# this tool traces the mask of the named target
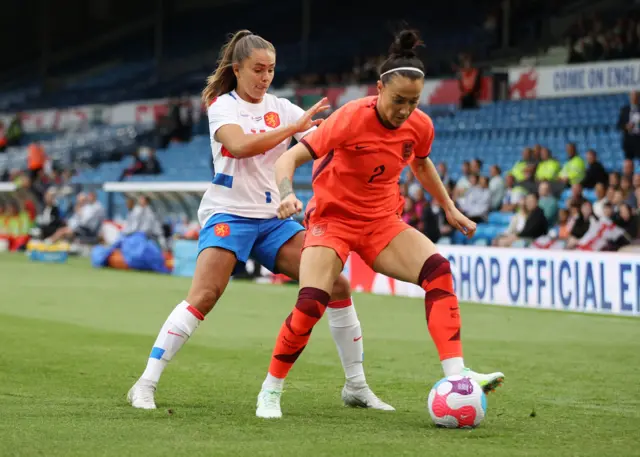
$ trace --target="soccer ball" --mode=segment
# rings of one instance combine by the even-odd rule
[[[479,384],[470,378],[456,375],[443,378],[433,386],[428,397],[428,408],[431,418],[437,426],[448,428],[472,428],[478,426],[485,417],[487,406],[486,396]]]

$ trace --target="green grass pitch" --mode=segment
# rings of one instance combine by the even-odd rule
[[[127,405],[125,394],[142,370],[155,335],[170,310],[185,296],[190,280],[159,275],[90,269],[85,261],[76,260],[64,265],[32,264],[22,256],[4,255],[0,257],[0,456],[277,456],[506,456],[628,456],[640,454],[640,320],[469,304],[462,305],[465,360],[475,370],[505,371],[507,384],[489,397],[487,420],[476,430],[440,430],[432,425],[425,406],[429,388],[442,376],[437,355],[426,328],[422,300],[365,295],[355,297],[364,332],[366,374],[374,391],[398,409],[393,413],[344,408],[339,398],[344,376],[325,321],[319,324],[307,349],[290,375],[283,398],[283,421],[265,421],[255,418],[255,398],[266,371],[274,339],[296,296],[295,288],[232,282],[221,302],[167,369],[158,389],[156,411],[137,411]]]

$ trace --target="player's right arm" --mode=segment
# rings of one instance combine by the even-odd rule
[[[280,195],[280,204],[277,214],[280,219],[285,219],[302,211],[302,204],[293,191],[293,176],[297,168],[310,161],[326,155],[329,151],[341,145],[348,137],[348,131],[352,108],[347,104],[336,111],[323,122],[320,127],[306,136],[296,145],[287,151],[275,163],[276,175],[276,182],[278,186]]]
[[[322,121],[312,119],[315,115],[328,109],[327,99],[323,98],[306,112],[294,123],[264,133],[250,134],[245,133],[238,122],[237,113],[230,110],[215,109],[215,102],[209,109],[209,115],[210,129],[215,132],[214,137],[220,143],[236,158],[247,158],[262,154],[272,149],[298,132],[304,132],[315,126],[319,125]]]
[[[278,186],[280,197],[280,205],[277,212],[278,218],[285,219],[294,215],[302,211],[302,203],[295,195],[293,188],[293,176],[297,168],[306,163],[310,162],[313,158],[307,146],[303,143],[298,143],[286,152],[277,160],[275,165],[276,175],[276,182]]]

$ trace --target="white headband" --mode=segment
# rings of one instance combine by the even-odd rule
[[[417,72],[424,76],[424,72],[420,69],[415,67],[397,67],[399,68],[394,68],[390,70],[386,71],[380,75],[380,78],[390,73],[398,71],[412,71]]]

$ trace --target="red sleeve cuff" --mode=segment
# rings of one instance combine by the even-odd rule
[[[300,143],[304,144],[306,146],[314,160],[316,160],[318,157],[312,146],[311,146],[305,138],[300,139]]]

